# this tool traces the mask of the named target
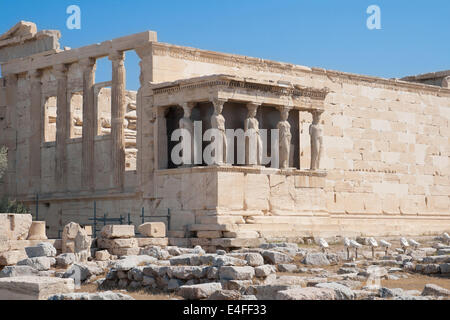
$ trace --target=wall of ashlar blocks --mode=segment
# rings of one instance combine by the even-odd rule
[[[298,188],[301,180],[309,177],[262,174],[252,177],[248,174],[228,173],[218,180],[218,209],[215,217],[196,217],[196,223],[237,223],[237,229],[263,229],[260,224],[273,223],[290,223],[297,224],[298,230],[321,232],[320,228],[326,232],[327,226],[334,225],[329,231],[342,230],[349,232],[386,233],[407,231],[411,233],[437,232],[450,229],[450,90],[436,87],[391,80],[340,73],[255,59],[157,43],[153,49],[153,81],[160,82],[211,74],[228,74],[275,81],[281,80],[316,88],[328,87],[330,91],[325,102],[325,111],[321,119],[324,136],[324,151],[321,166],[327,173],[320,188]],[[300,139],[301,169],[309,169],[310,155],[308,128],[312,120],[308,112],[300,112]],[[267,234],[281,234],[278,229]]]

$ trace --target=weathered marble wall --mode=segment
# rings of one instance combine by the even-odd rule
[[[370,227],[364,230],[375,232],[382,225],[385,230],[413,230],[417,233],[440,229],[448,230],[450,224],[450,90],[405,82],[340,73],[255,59],[157,43],[153,45],[153,78],[155,83],[212,74],[230,74],[260,79],[289,81],[296,84],[318,88],[328,87],[330,92],[325,102],[326,110],[321,119],[324,132],[324,153],[321,167],[328,172],[322,189],[314,191],[314,196],[308,196],[303,189],[299,194],[306,194],[304,202],[296,200],[294,178],[289,176],[279,185],[287,185],[276,190],[279,202],[269,206],[270,217],[255,215],[254,221],[267,223],[294,222],[297,214],[299,225],[310,225],[301,217],[303,211],[313,211],[315,201],[336,220],[328,220],[344,226],[348,221],[356,229],[364,229],[363,224],[370,221]],[[228,174],[231,183],[218,182],[219,188],[224,184],[226,201],[222,205],[231,210],[238,207],[243,217],[248,209],[241,205],[241,198],[245,197],[244,186],[239,175]],[[310,113],[300,112],[300,156],[302,170],[309,167],[310,153],[308,128],[312,120]],[[259,184],[270,190],[271,180],[267,178],[269,182]],[[283,205],[282,213],[278,213],[277,205]],[[263,196],[266,201],[270,202],[271,197]],[[286,215],[286,219],[277,216]],[[237,194],[239,199],[232,198]]]

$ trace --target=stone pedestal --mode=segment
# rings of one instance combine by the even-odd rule
[[[28,239],[26,240],[46,240],[48,239],[46,235],[46,222],[44,221],[33,221],[30,228],[29,233]]]

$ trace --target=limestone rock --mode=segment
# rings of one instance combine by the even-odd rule
[[[268,263],[272,264],[289,263],[293,261],[292,257],[286,254],[276,251],[269,250],[265,250],[261,252],[261,253],[264,258],[264,260]]]
[[[221,280],[252,280],[255,275],[255,271],[253,267],[247,266],[238,267],[236,266],[222,266],[219,270],[219,276]]]
[[[301,286],[289,285],[270,284],[267,284],[263,285],[252,285],[248,287],[248,288],[245,292],[246,295],[255,295],[258,299],[259,300],[275,300],[276,297],[278,292],[281,291],[297,288],[301,288]]]
[[[121,256],[119,257],[128,256],[135,256],[140,254],[140,248],[138,247],[133,247],[131,248],[112,248],[108,250],[112,255]]]
[[[127,271],[140,265],[143,265],[153,263],[157,261],[157,259],[153,257],[147,256],[141,255],[143,256],[127,256],[120,260],[112,262],[113,263],[109,266],[112,268],[119,270]]]
[[[310,287],[305,288],[296,288],[280,291],[276,294],[276,300],[335,300],[336,298],[335,291],[332,289],[324,288]]]
[[[73,253],[64,253],[62,254],[57,256],[56,258],[56,262],[57,266],[64,268],[66,268],[76,262],[76,255]]]
[[[208,299],[209,300],[239,300],[241,296],[240,292],[235,290],[218,290],[212,294]]]
[[[260,278],[264,278],[276,272],[276,270],[274,266],[270,265],[265,265],[261,266],[255,267],[255,273],[256,277]]]
[[[435,296],[450,297],[450,290],[446,289],[434,284],[426,284],[423,290],[421,295],[424,296]]]
[[[379,292],[379,296],[382,298],[388,298],[393,297],[404,296],[405,294],[405,292],[400,288],[389,288],[383,287],[378,290]]]
[[[207,298],[217,291],[222,289],[221,283],[215,282],[208,283],[193,285],[187,285],[181,286],[177,292],[177,296],[178,295],[188,300],[192,300],[203,299]]]
[[[107,239],[124,238],[131,238],[135,236],[134,225],[108,225],[103,227],[101,231],[101,235],[102,237]]]
[[[245,260],[246,260],[248,265],[253,267],[260,266],[264,264],[264,259],[262,255],[258,253],[249,253],[245,255]]]
[[[207,271],[207,267],[193,266],[172,266],[167,268],[167,275],[171,278],[175,278],[183,280],[199,279],[204,277],[205,276]]]
[[[15,265],[20,261],[27,258],[27,253],[23,250],[11,250],[13,251],[9,251],[1,253],[0,254],[0,266],[6,266]]]
[[[288,272],[292,273],[296,272],[298,268],[297,265],[293,264],[279,264],[278,267],[278,271],[283,272]]]
[[[100,251],[96,251],[95,255],[95,259],[99,261],[106,261],[110,260],[111,256],[109,252],[106,250],[102,250]]]
[[[142,249],[141,248],[140,254],[151,256],[156,258],[160,260],[165,260],[170,258],[170,254],[167,250],[163,249],[160,248],[162,247],[156,246],[153,246]]]
[[[65,279],[49,277],[29,276],[24,276],[20,277],[0,278],[0,300],[46,300],[52,295],[64,293],[70,293],[74,291],[74,281],[71,279]]]
[[[450,263],[443,263],[445,264],[440,264],[439,266],[441,274],[448,274],[446,275],[450,274]]]
[[[75,284],[79,285],[80,283],[85,281],[91,277],[91,276],[98,275],[103,273],[103,270],[96,265],[87,263],[85,264],[79,263],[75,263],[64,273],[63,278],[69,278],[74,279],[75,283]]]
[[[49,270],[52,266],[56,265],[56,261],[55,258],[47,257],[37,257],[33,258],[29,258],[22,260],[17,263],[17,265],[22,265],[29,266],[37,270],[41,271],[45,271]]]
[[[223,256],[218,256],[214,258],[212,265],[216,267],[229,266],[243,266],[247,265],[247,261],[242,259],[237,258],[225,255]]]
[[[78,224],[73,222],[72,222],[64,227],[62,235],[62,253],[75,253],[77,260],[82,262],[87,260],[90,256],[90,249],[92,240],[85,229]]]
[[[53,245],[49,243],[43,242],[44,243],[40,243],[36,246],[30,247],[26,247],[25,250],[29,258],[40,257],[55,257],[57,253],[57,251]]]
[[[166,227],[164,223],[162,222],[149,222],[143,224],[138,227],[138,231],[143,235],[147,237],[156,238],[162,238],[166,237]]]
[[[183,254],[169,259],[171,265],[191,265],[191,259],[197,255],[195,254]]]
[[[112,239],[98,238],[97,241],[97,247],[100,249],[106,249],[127,248],[137,248],[138,246],[138,242],[136,238],[131,238],[119,239],[121,238],[116,239]]]
[[[302,262],[303,264],[317,266],[323,266],[330,265],[330,263],[327,257],[324,253],[308,253]]]
[[[107,292],[87,293],[78,292],[76,293],[62,294],[54,295],[48,298],[48,300],[117,300],[136,300],[128,295],[121,293],[117,293],[110,291],[105,291]]]
[[[9,277],[31,276],[37,276],[39,272],[39,271],[29,266],[19,266],[15,265],[17,266],[8,266],[4,267],[0,273],[0,278]]]
[[[327,288],[332,289],[335,291],[336,299],[339,300],[353,300],[355,299],[355,295],[351,289],[344,285],[337,283],[333,282],[329,282],[331,283],[320,283],[315,286],[315,287],[320,288]]]
[[[0,240],[25,240],[28,238],[29,230],[31,226],[32,222],[32,214],[0,214]]]

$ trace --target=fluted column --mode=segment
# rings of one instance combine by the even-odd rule
[[[7,184],[6,191],[7,189],[7,195],[13,196],[17,194],[17,186],[15,173],[16,171],[16,165],[17,127],[17,74],[9,74],[5,76],[6,80],[6,104],[7,108],[6,118],[7,124],[5,130],[5,136],[0,138],[0,140],[6,139],[5,143],[8,149],[8,169],[6,173],[5,180]]]
[[[124,122],[125,108],[125,80],[124,53],[115,51],[108,57],[112,62],[112,79],[111,102],[111,135],[112,137],[111,156],[113,171],[113,182],[115,188],[123,189],[124,184],[125,162]]]
[[[41,74],[40,70],[34,70],[29,72],[31,105],[30,106],[30,121],[31,119],[30,128],[29,151],[29,182],[30,192],[35,193],[40,191],[41,167],[41,151],[42,129],[42,93]]]
[[[79,61],[83,69],[83,116],[82,139],[82,188],[85,190],[94,190],[94,169],[95,165],[94,160],[94,124],[96,116],[94,108],[94,93],[95,71],[96,64],[94,58],[89,58]]]
[[[57,101],[56,134],[56,183],[58,191],[62,192],[67,190],[67,153],[66,140],[70,138],[70,128],[67,127],[69,114],[69,106],[67,96],[67,69],[65,64],[53,66],[53,72],[57,80]]]

